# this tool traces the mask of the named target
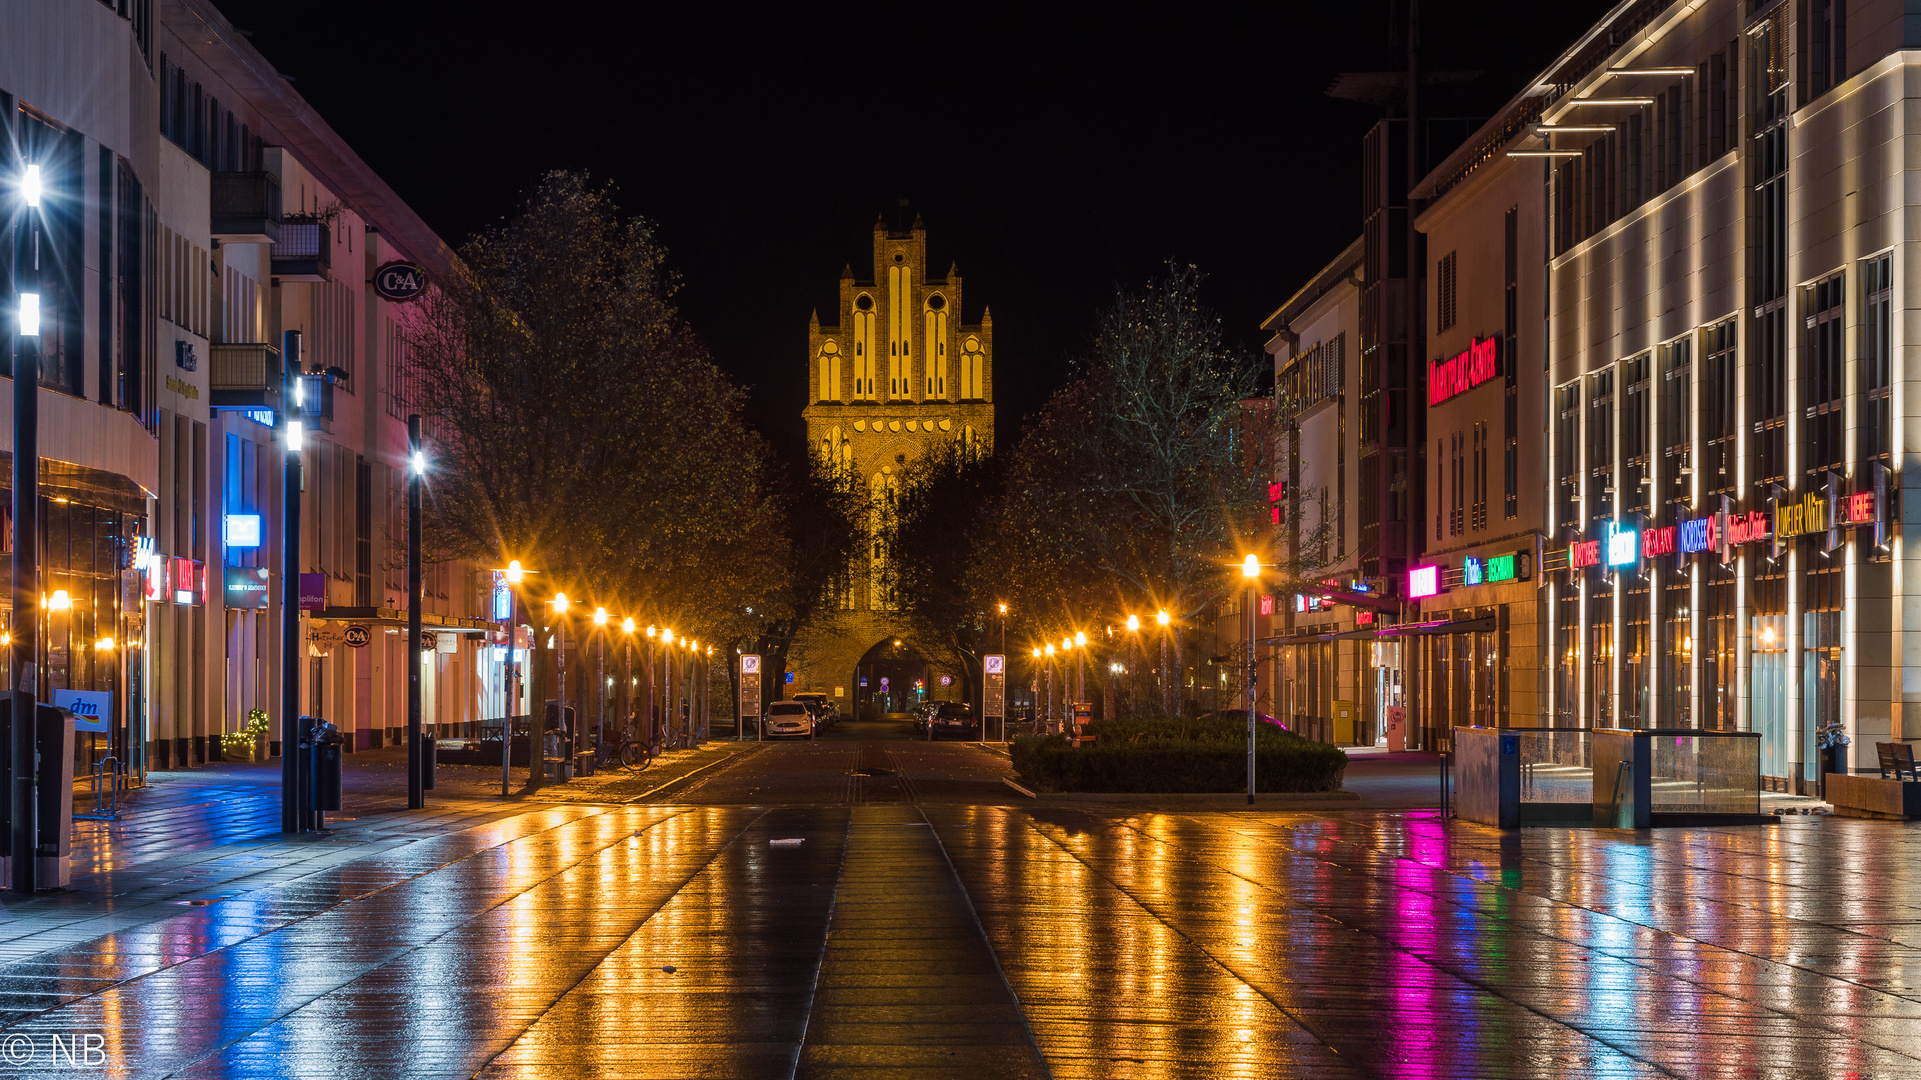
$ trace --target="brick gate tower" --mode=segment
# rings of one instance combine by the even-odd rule
[[[803,414],[812,451],[863,480],[876,506],[896,492],[902,469],[928,448],[951,442],[990,448],[994,430],[992,322],[984,306],[977,324],[964,323],[962,281],[954,265],[939,279],[927,272],[927,234],[919,216],[904,201],[882,213],[872,229],[872,276],[857,279],[851,265],[842,273],[834,324],[823,324],[817,311],[810,322],[808,342],[809,392]],[[879,580],[884,553],[874,549],[855,562],[834,611],[800,636],[788,658],[797,686],[837,693],[843,711],[863,700],[854,667],[876,644],[906,638]],[[938,696],[960,699],[965,693],[956,685]],[[934,669],[931,693],[940,674],[959,675]]]

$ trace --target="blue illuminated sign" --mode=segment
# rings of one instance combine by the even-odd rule
[[[259,548],[262,542],[262,520],[260,515],[252,514],[226,514],[223,520],[223,541],[228,548]]]
[[[1640,555],[1638,534],[1634,529],[1624,527],[1610,522],[1606,527],[1604,544],[1606,564],[1611,567],[1625,566],[1637,563]]]
[[[1482,584],[1484,579],[1482,560],[1476,557],[1466,557],[1463,564],[1463,584],[1470,586]]]

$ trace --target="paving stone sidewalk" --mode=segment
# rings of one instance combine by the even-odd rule
[[[422,811],[407,811],[403,749],[392,748],[350,755],[343,770],[343,811],[327,814],[325,834],[300,836],[281,833],[280,763],[220,763],[197,769],[151,773],[148,786],[127,794],[117,821],[74,820],[71,887],[18,898],[0,890],[0,971],[41,954],[179,914],[184,910],[221,904],[426,840],[566,804],[585,806],[558,819],[573,820],[703,771],[755,745],[726,742],[667,754],[649,770],[618,772],[529,790],[525,769],[512,770],[512,794],[502,798],[498,770],[444,765]],[[76,787],[76,810],[88,808],[85,784]]]

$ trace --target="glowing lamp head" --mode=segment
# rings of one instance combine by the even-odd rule
[[[297,420],[289,420],[286,427],[286,450],[291,453],[297,453],[302,450],[304,433],[302,422]]]
[[[1084,632],[1076,632],[1074,635],[1074,641],[1076,645],[1084,647],[1086,643],[1086,637]]]
[[[1772,646],[1776,641],[1776,632],[1772,625],[1762,627],[1761,639],[1765,645]]]
[[[560,592],[555,595],[552,603],[556,611],[563,614],[568,611],[571,603],[564,592]]]
[[[1050,643],[1045,648],[1045,655],[1050,657],[1055,654],[1055,647]]]
[[[1073,640],[1070,636],[1063,639],[1061,647],[1063,651],[1070,651],[1073,646]]]
[[[671,645],[674,639],[674,633],[668,628],[663,628],[661,632],[660,639],[665,644]]]
[[[622,627],[623,631],[631,635],[636,630],[636,621],[631,617],[623,619]]]
[[[416,451],[411,455],[411,464],[413,472],[417,475],[423,475],[426,471],[426,458],[424,452]]]
[[[1159,625],[1166,626],[1170,624],[1170,618],[1169,613],[1163,609],[1157,612],[1157,621]]]
[[[40,332],[40,296],[36,293],[22,293],[19,298],[18,331],[21,336],[38,337]]]
[[[1130,614],[1127,618],[1126,623],[1127,630],[1136,631],[1140,628],[1140,622],[1138,616]]]
[[[651,624],[645,630],[646,636],[651,639],[655,638],[657,635],[656,627]]]
[[[505,578],[511,584],[518,584],[523,580],[524,574],[520,560],[511,560],[505,574]]]
[[[1258,578],[1260,574],[1260,563],[1258,557],[1253,554],[1248,554],[1245,559],[1242,568],[1243,576],[1249,578]]]
[[[999,603],[998,606],[999,614],[1003,615],[1003,616],[1007,614],[1007,603]]]
[[[1039,648],[1035,648],[1033,651],[1034,658],[1039,658],[1043,655]]]
[[[48,603],[49,610],[70,610],[72,606],[69,593],[65,590],[56,590],[52,595]]]
[[[20,190],[26,207],[36,208],[40,207],[44,191],[44,182],[41,166],[37,163],[25,165],[20,185]]]
[[[596,607],[593,618],[594,624],[604,626],[608,620],[608,613],[604,607]]]
[[[115,642],[113,638],[109,636],[100,638],[95,644],[96,651],[112,651],[115,647]]]

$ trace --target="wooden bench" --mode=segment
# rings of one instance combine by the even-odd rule
[[[1904,743],[1883,743],[1876,743],[1881,776],[1876,777],[1831,773],[1825,777],[1826,797],[1838,815],[1889,820],[1914,820],[1921,817],[1921,784],[1912,747]]]
[[[1921,772],[1917,772],[1917,767],[1912,747],[1905,743],[1876,742],[1881,779],[1921,781]]]

